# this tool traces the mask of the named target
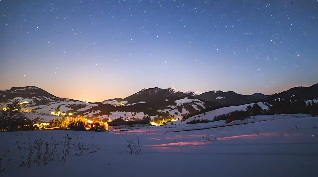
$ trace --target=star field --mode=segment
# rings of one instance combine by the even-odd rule
[[[318,0],[207,0],[67,0],[0,0],[0,84],[0,89],[6,89],[16,86],[34,85],[42,88],[57,96],[92,101],[98,101],[118,97],[125,97],[144,88],[155,87],[166,88],[172,85],[181,91],[231,90],[243,94],[251,94],[257,92],[268,94],[279,92],[294,86],[308,86],[318,82],[318,34]]]

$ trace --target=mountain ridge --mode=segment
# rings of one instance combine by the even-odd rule
[[[181,92],[172,87],[164,89],[157,87],[143,89],[135,93],[124,98],[117,98],[105,100],[101,102],[88,102],[72,99],[64,98],[60,98],[36,86],[16,87],[9,89],[0,91],[0,108],[4,108],[9,103],[16,99],[23,103],[23,111],[29,111],[41,114],[48,114],[60,112],[66,115],[70,114],[91,117],[116,119],[120,117],[129,118],[135,118],[142,119],[147,117],[162,116],[171,116],[177,119],[179,119],[186,115],[191,115],[201,111],[215,108],[248,104],[262,101],[269,102],[276,101],[278,97],[286,97],[286,98],[292,94],[298,97],[309,99],[318,99],[318,84],[315,84],[310,87],[294,87],[288,90],[268,96],[261,93],[256,93],[252,95],[245,95],[239,94],[233,91],[210,91],[197,95],[190,92]]]

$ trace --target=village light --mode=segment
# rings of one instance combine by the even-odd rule
[[[154,122],[150,122],[151,125],[156,126],[160,126]]]

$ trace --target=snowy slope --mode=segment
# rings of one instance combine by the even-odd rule
[[[215,116],[217,116],[230,113],[231,112],[239,110],[246,110],[247,106],[253,106],[254,103],[250,104],[246,104],[237,106],[225,107],[221,108],[208,112],[205,113],[205,116],[204,114],[200,114],[196,116],[190,117],[186,120],[181,122],[181,120],[178,121],[178,123],[182,124],[186,124],[186,123],[195,119],[202,119],[209,120],[213,120]],[[258,103],[257,104],[263,109],[270,109],[264,103],[260,102]]]
[[[51,115],[44,115],[36,113],[22,113],[23,115],[31,120],[33,119],[40,118],[41,120],[41,122],[48,122],[54,119],[60,118],[62,118],[57,116]]]

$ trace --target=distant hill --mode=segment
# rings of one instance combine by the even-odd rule
[[[23,103],[22,111],[31,111],[39,114],[48,115],[52,112],[62,112],[65,116],[70,114],[75,115],[83,115],[89,117],[106,118],[115,119],[120,117],[129,119],[134,118],[142,119],[148,117],[163,116],[167,116],[169,115],[177,119],[181,118],[185,115],[194,113],[202,110],[209,106],[213,106],[213,103],[203,101],[185,93],[177,91],[173,88],[162,89],[157,87],[154,88],[144,89],[136,93],[125,98],[119,98],[106,100],[102,102],[90,103],[82,101],[57,97],[40,88],[33,86],[27,86],[25,87],[13,87],[9,90],[0,91],[0,108],[5,107],[7,103],[9,103],[16,99]]]
[[[277,101],[281,99],[293,99],[313,100],[318,98],[318,83],[310,87],[297,87],[278,93],[268,96],[261,93],[256,93],[252,95],[243,95],[230,91],[226,92],[220,91],[210,91],[201,94],[197,92],[181,92],[172,87],[164,89],[158,87],[143,89],[132,95],[122,98],[109,99],[101,102],[92,103],[76,100],[64,98],[60,98],[42,89],[35,86],[17,87],[13,87],[8,90],[4,90],[0,91],[0,109],[4,108],[9,103],[16,99],[21,102],[23,111],[31,112],[43,115],[49,115],[53,112],[61,111],[65,115],[81,115],[89,117],[116,119],[116,118],[135,119],[152,118],[158,116],[171,116],[176,119],[180,119],[184,116],[194,115],[206,111],[224,107],[242,105],[263,101],[269,103]]]
[[[306,100],[310,100],[317,99],[318,97],[318,83],[308,87],[295,87],[285,91],[268,96],[265,100],[270,102],[274,101],[285,100],[297,99]]]
[[[201,95],[195,96],[198,98],[205,101],[210,101],[217,102],[225,106],[238,105],[246,104],[251,103],[258,101],[258,99],[256,99],[254,100],[252,96],[248,96],[239,94],[232,91],[225,92],[221,91],[211,91],[203,93]]]
[[[258,101],[266,99],[268,96],[269,95],[265,95],[261,93],[255,93],[251,95],[247,95],[247,97],[248,97],[255,101]]]

